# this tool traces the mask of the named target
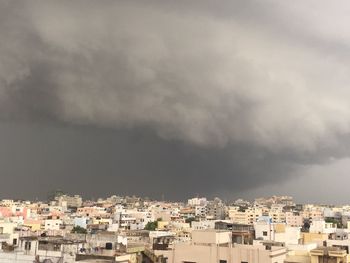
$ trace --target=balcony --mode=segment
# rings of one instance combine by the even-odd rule
[[[341,250],[337,251],[328,251],[329,256],[334,257],[346,257],[347,253],[346,254],[346,250]]]
[[[6,233],[2,233],[1,235],[0,233],[0,241],[7,240],[10,238],[10,234]]]

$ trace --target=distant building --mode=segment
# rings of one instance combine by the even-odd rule
[[[207,203],[207,199],[204,197],[201,198],[195,197],[196,198],[188,199],[188,205],[191,206],[205,206]]]
[[[55,199],[58,203],[59,206],[64,206],[70,208],[76,208],[81,207],[83,202],[82,203],[82,198],[78,195],[70,196],[66,195],[62,195],[55,198]]]

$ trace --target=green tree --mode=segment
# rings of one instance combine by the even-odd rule
[[[84,228],[79,226],[75,226],[75,228],[74,226],[71,232],[72,233],[82,234],[86,234],[87,232],[88,231]]]
[[[146,230],[153,231],[157,229],[158,225],[158,221],[151,221],[153,222],[148,222],[146,225],[144,229]]]
[[[163,220],[161,219],[163,218],[157,218],[157,220],[156,221],[148,222],[145,227],[144,230],[154,231],[155,230],[158,228],[158,222]]]
[[[185,219],[185,223],[190,223],[188,224],[192,225],[192,222],[197,220],[196,219],[195,217],[190,217]]]

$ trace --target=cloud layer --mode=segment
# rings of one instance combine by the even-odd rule
[[[314,1],[291,3],[272,1],[224,1],[218,6],[209,1],[173,2],[169,1],[151,1],[147,4],[142,1],[62,1],[50,2],[28,1],[24,2],[2,1],[0,11],[0,118],[4,121],[49,122],[117,129],[149,129],[165,140],[172,140],[211,151],[231,157],[247,149],[252,149],[244,158],[232,159],[237,167],[246,158],[252,163],[258,155],[270,160],[261,167],[269,165],[277,178],[283,162],[288,164],[284,168],[322,161],[338,154],[339,159],[349,154],[341,147],[350,131],[350,73],[349,57],[350,34],[347,28],[350,5],[345,1],[335,7]],[[267,177],[267,171],[256,171],[250,178],[263,174],[261,181]],[[249,174],[248,170],[241,168],[240,172]],[[224,178],[231,176],[229,168]]]

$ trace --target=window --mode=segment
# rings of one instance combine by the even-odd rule
[[[247,263],[249,262],[243,261],[240,262],[243,263]]]
[[[227,260],[219,260],[219,263],[227,263]]]
[[[53,251],[60,251],[61,245],[57,244],[54,244],[53,247]]]
[[[13,240],[13,245],[17,245],[17,239],[15,237]]]
[[[25,250],[31,250],[31,242],[30,241],[26,241],[25,244]]]
[[[263,236],[267,236],[267,231],[263,231]]]
[[[109,242],[105,244],[105,249],[108,250],[112,250],[112,243]]]

